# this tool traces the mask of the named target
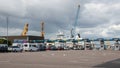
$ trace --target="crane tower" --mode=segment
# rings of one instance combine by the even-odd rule
[[[28,25],[30,24],[27,24],[29,23],[25,24],[23,31],[21,35],[22,36],[26,36],[26,35],[28,31]]]
[[[44,37],[44,22],[42,22],[41,25],[41,36]]]
[[[78,20],[79,13],[80,9],[80,5],[78,5],[77,14],[76,12],[75,22],[73,28],[71,30],[71,38],[75,38],[76,32],[76,27]],[[80,34],[78,34],[79,39],[80,38]]]

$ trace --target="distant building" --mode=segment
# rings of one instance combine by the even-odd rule
[[[17,39],[26,40],[26,41],[35,40],[44,40],[44,37],[39,36],[35,36],[29,35],[27,36],[8,36],[8,40],[10,40],[12,42]],[[7,38],[7,36],[0,36],[0,38]]]

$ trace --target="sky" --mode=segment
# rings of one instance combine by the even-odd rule
[[[21,35],[22,32],[25,24],[27,23],[29,24],[29,28],[28,35],[35,35],[40,36],[41,26],[40,24],[43,20],[45,24],[44,23],[45,38],[55,38],[59,31],[63,32],[67,37],[71,36],[70,30],[74,27],[76,14],[78,7],[79,3],[80,5],[80,9],[78,17],[77,24],[75,27],[75,33],[80,33],[81,37],[84,38],[102,38],[104,37],[109,38],[120,37],[120,0],[0,0],[0,36],[7,35],[7,26],[6,19],[8,16],[8,35]]]

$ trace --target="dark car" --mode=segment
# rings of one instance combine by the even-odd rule
[[[39,50],[41,51],[45,51],[46,50],[46,46],[44,45],[40,45]]]
[[[57,50],[56,46],[55,45],[51,45],[46,48],[48,50]]]
[[[8,50],[8,45],[6,44],[0,44],[0,52],[7,52]]]

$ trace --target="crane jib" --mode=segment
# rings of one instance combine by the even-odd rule
[[[71,38],[75,37],[76,31],[76,27],[78,20],[80,8],[80,5],[78,5],[77,14],[76,12],[75,22],[73,27],[71,31]]]

